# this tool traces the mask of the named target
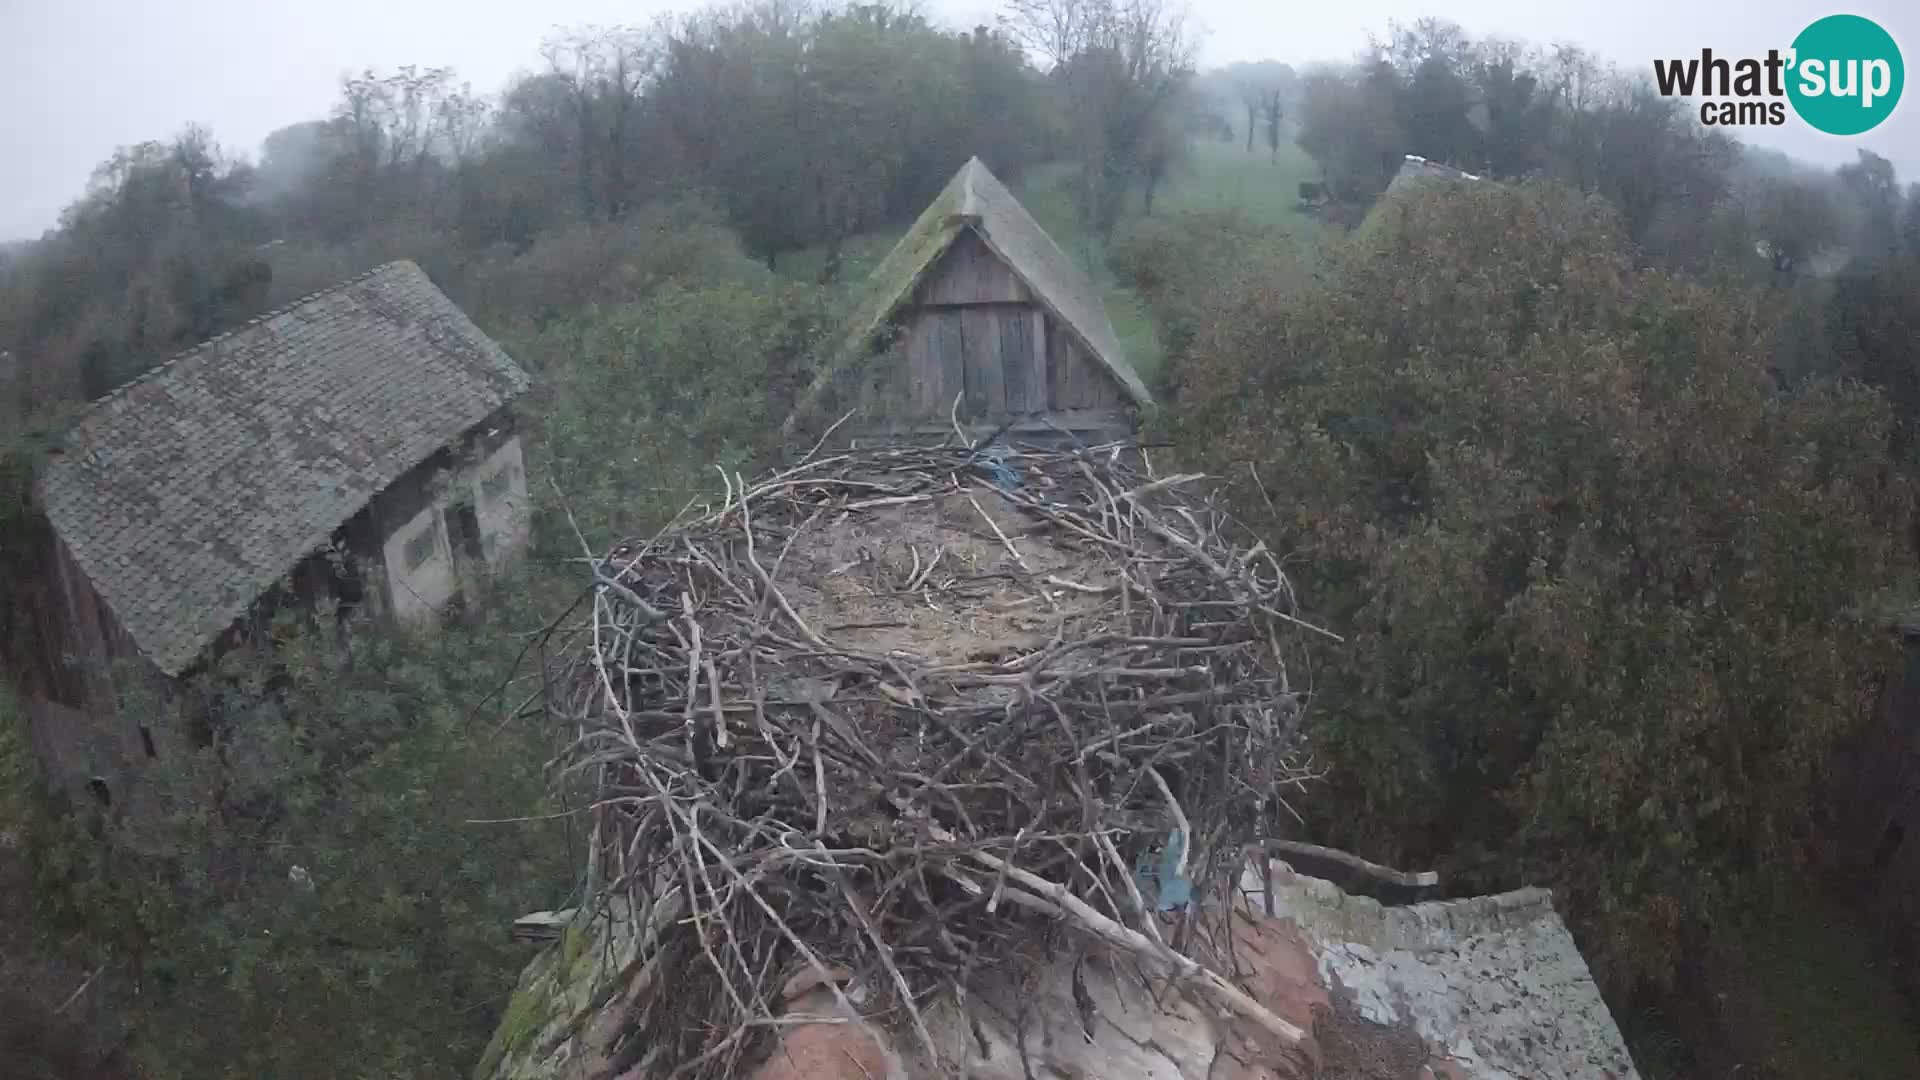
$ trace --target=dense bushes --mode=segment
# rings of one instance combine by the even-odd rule
[[[1541,879],[1563,887],[1591,959],[1614,986],[1666,976],[1676,955],[1790,860],[1827,747],[1859,717],[1889,648],[1876,592],[1890,581],[1906,499],[1886,457],[1887,408],[1872,391],[1815,382],[1775,393],[1762,374],[1766,322],[1752,299],[1632,269],[1615,215],[1603,204],[1550,186],[1478,185],[1393,198],[1379,208],[1313,290],[1255,292],[1203,328],[1182,371],[1184,432],[1245,512],[1296,555],[1304,589],[1349,641],[1326,650],[1317,670],[1318,743],[1337,763],[1324,835],[1394,859],[1441,862],[1461,889]]]
[[[534,721],[504,718],[528,693],[518,684],[493,697],[528,631],[568,599],[562,587],[503,583],[487,616],[437,635],[358,635],[339,645],[323,634],[293,634],[274,654],[236,653],[192,689],[215,698],[224,721],[208,757],[225,763],[214,799],[182,804],[172,817],[68,816],[28,798],[18,741],[9,744],[6,819],[17,850],[0,852],[9,912],[9,963],[63,957],[73,970],[96,969],[116,1020],[131,1033],[130,1058],[147,1078],[445,1076],[461,1074],[477,1056],[525,958],[505,932],[514,916],[564,902],[578,868],[547,767],[559,735]],[[34,995],[48,1009],[59,1003],[48,986]]]
[[[544,373],[535,462],[556,482],[583,529],[600,545],[655,525],[681,508],[691,494],[717,483],[713,468],[742,469],[755,454],[769,451],[784,415],[811,373],[812,348],[830,319],[824,293],[813,287],[783,283],[768,274],[755,283],[668,284],[635,303],[608,309],[594,308],[549,327],[530,343],[528,351],[567,358]],[[551,513],[540,520],[549,535],[569,527],[563,513]],[[578,544],[570,535],[555,540],[577,553]]]
[[[1107,259],[1115,275],[1148,302],[1158,324],[1162,343],[1170,356],[1183,353],[1208,315],[1237,290],[1256,285],[1268,289],[1297,287],[1304,270],[1300,243],[1281,228],[1261,224],[1234,210],[1182,211],[1141,218],[1126,223],[1108,249]]]

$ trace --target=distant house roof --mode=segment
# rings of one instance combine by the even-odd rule
[[[41,478],[41,495],[51,524],[126,632],[161,672],[179,674],[258,597],[386,487],[527,388],[529,377],[410,262],[392,262],[183,353],[95,403],[73,428]]]
[[[1400,167],[1388,188],[1389,192],[1399,191],[1414,181],[1432,179],[1452,182],[1465,181],[1479,181],[1482,177],[1415,155],[1406,154]]]
[[[960,235],[970,228],[1015,273],[1041,303],[1065,325],[1137,403],[1151,403],[1149,391],[1124,354],[1094,283],[1059,247],[1013,195],[976,156],[966,162],[877,267],[851,321],[843,362],[860,354],[898,308],[909,301],[921,280]]]

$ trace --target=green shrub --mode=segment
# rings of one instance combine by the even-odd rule
[[[27,882],[6,878],[10,918],[39,927],[41,943],[79,943],[113,988],[112,1007],[131,1033],[130,1056],[146,1077],[441,1077],[465,1074],[483,1046],[529,954],[508,942],[513,917],[565,902],[580,860],[547,768],[560,734],[534,721],[504,716],[527,696],[524,682],[501,687],[529,628],[541,626],[568,597],[565,583],[501,582],[488,613],[434,634],[294,634],[271,652],[236,651],[188,689],[218,702],[222,790],[171,815],[112,817],[14,802]]]
[[[592,310],[545,330],[535,348],[568,358],[546,376],[537,462],[555,479],[592,543],[601,544],[660,525],[694,493],[712,490],[718,482],[713,466],[737,470],[766,449],[808,374],[812,351],[829,319],[822,289],[769,281],[757,285],[721,284],[695,289],[670,283],[636,305]],[[542,518],[549,531],[567,529],[563,513]],[[577,542],[568,534],[561,545],[577,555]]]
[[[1285,229],[1258,223],[1236,210],[1201,210],[1170,213],[1129,220],[1108,247],[1107,260],[1116,277],[1146,300],[1159,324],[1166,355],[1177,356],[1188,348],[1201,323],[1241,290],[1255,285],[1266,289],[1299,287],[1304,275],[1298,244]]]
[[[533,332],[594,305],[612,307],[639,302],[669,283],[691,288],[722,282],[760,282],[771,275],[745,254],[736,235],[726,228],[717,212],[690,200],[641,206],[617,223],[576,223],[541,235],[523,254],[501,244],[473,257],[453,295],[492,333]],[[535,355],[531,362],[542,363],[547,358]]]
[[[1185,364],[1180,432],[1246,515],[1292,552],[1304,593],[1348,640],[1326,650],[1317,668],[1316,741],[1335,763],[1323,835],[1387,859],[1440,863],[1463,890],[1539,881],[1560,887],[1598,973],[1617,987],[1668,975],[1675,958],[1788,864],[1828,747],[1861,716],[1892,647],[1879,590],[1892,580],[1907,499],[1886,458],[1887,407],[1872,391],[1816,381],[1776,393],[1762,373],[1768,326],[1749,296],[1634,271],[1606,206],[1553,187],[1485,184],[1388,200],[1312,290],[1256,290],[1205,326]]]

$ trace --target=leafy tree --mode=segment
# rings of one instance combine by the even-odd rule
[[[431,636],[321,633],[280,625],[269,642],[230,654],[191,689],[216,704],[212,746],[174,772],[211,785],[168,816],[77,816],[17,798],[9,822],[32,878],[8,899],[15,923],[38,927],[44,949],[78,942],[131,1036],[130,1058],[146,1078],[462,1074],[478,1054],[524,958],[504,933],[511,918],[565,899],[579,854],[544,766],[560,733],[510,715],[526,694],[500,686],[521,643],[509,630],[541,625],[568,596],[552,583],[503,581],[482,619]]]
[[[1877,252],[1886,251],[1898,242],[1900,191],[1894,166],[1885,158],[1863,148],[1857,151],[1857,160],[1838,169],[1836,175],[1841,187],[1850,197],[1858,216],[1857,236],[1860,247]]]
[[[1840,372],[1883,389],[1895,407],[1894,453],[1910,471],[1920,466],[1920,439],[1916,439],[1916,424],[1920,424],[1920,184],[1909,190],[1905,227],[1891,237],[1869,246],[1845,267],[1836,282],[1828,309],[1827,329],[1832,352]],[[1838,170],[1840,182],[1871,209],[1880,202],[1890,202],[1898,187],[1890,164],[1863,156],[1861,161]],[[1920,534],[1916,534],[1916,549],[1920,551]]]
[[[1475,165],[1494,177],[1518,179],[1546,165],[1555,115],[1554,99],[1534,58],[1527,56],[1520,45],[1490,40],[1481,44],[1473,63],[1472,78],[1477,96],[1477,109],[1470,108],[1467,119],[1478,130],[1480,153]]]
[[[1114,274],[1146,299],[1161,334],[1162,343],[1170,355],[1182,355],[1201,328],[1244,290],[1257,284],[1267,289],[1299,285],[1306,269],[1295,238],[1283,229],[1249,220],[1244,214],[1231,211],[1188,211],[1136,220],[1122,226],[1106,254]]]
[[[1753,223],[1760,243],[1771,258],[1775,271],[1789,274],[1831,244],[1839,235],[1838,219],[1832,203],[1823,189],[1810,183],[1787,180],[1771,180],[1763,183],[1758,194]]]
[[[980,28],[969,34],[945,34],[919,16],[876,4],[811,15],[779,2],[733,11],[711,11],[685,20],[667,31],[664,66],[648,96],[670,148],[691,182],[712,194],[751,248],[771,263],[786,252],[816,245],[827,246],[826,278],[837,272],[839,251],[848,238],[882,221],[912,218],[967,157],[977,153],[1011,176],[1038,152],[1045,123],[1036,78],[1017,47],[1003,35]]]
[[[1790,856],[1828,749],[1860,719],[1890,648],[1877,595],[1893,579],[1906,498],[1883,449],[1890,414],[1875,393],[1823,382],[1771,390],[1753,348],[1765,338],[1764,315],[1740,293],[1635,269],[1620,216],[1603,203],[1550,185],[1418,191],[1385,205],[1310,291],[1256,291],[1203,328],[1182,369],[1182,430],[1246,515],[1296,556],[1303,588],[1345,640],[1316,663],[1316,741],[1336,764],[1322,836],[1418,864],[1437,861],[1463,891],[1541,880],[1559,886],[1595,971],[1616,989],[1670,976],[1676,958],[1707,939],[1721,914],[1753,902]]]
[[[1397,78],[1383,63],[1357,69],[1317,71],[1306,77],[1300,121],[1299,145],[1317,160],[1332,192],[1340,199],[1366,204],[1386,189],[1407,151],[1407,137],[1396,106]]]
[[[62,228],[7,270],[5,296],[0,298],[0,350],[19,356],[29,393],[39,400],[71,400],[101,395],[173,352],[204,339],[230,321],[251,316],[264,296],[264,273],[252,249],[264,226],[250,200],[253,170],[227,157],[204,128],[188,127],[169,142],[153,141],[122,148],[96,169],[85,195],[63,213]]]
[[[553,413],[540,431],[551,474],[571,502],[583,527],[600,536],[628,536],[678,509],[695,489],[673,483],[705,483],[715,466],[738,470],[766,451],[784,411],[805,386],[812,348],[829,322],[816,290],[761,281],[691,288],[670,282],[636,304],[549,327],[534,348],[545,354],[566,354],[570,362],[550,374]],[[549,514],[546,525],[556,528],[563,515]],[[624,391],[610,396],[604,388],[618,385]]]
[[[1476,138],[1467,116],[1474,97],[1466,77],[1471,65],[1471,44],[1460,26],[1444,20],[1423,17],[1410,27],[1393,25],[1387,40],[1374,42],[1375,52],[1395,77],[1396,109],[1410,142],[1402,151],[1461,166],[1477,166]]]

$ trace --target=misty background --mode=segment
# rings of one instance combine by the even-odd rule
[[[402,66],[451,67],[481,95],[499,92],[515,72],[539,70],[538,42],[560,25],[645,23],[687,5],[633,0],[415,0],[406,4],[345,0],[321,6],[267,5],[221,0],[186,0],[156,5],[117,0],[9,0],[0,13],[0,150],[0,240],[28,239],[53,226],[61,209],[79,196],[93,168],[116,149],[197,123],[206,125],[227,150],[257,158],[262,138],[283,125],[328,114],[345,73]],[[1364,0],[1334,4],[1281,4],[1248,0],[1196,0],[1192,9],[1206,30],[1198,51],[1201,69],[1269,58],[1295,65],[1349,60],[1393,20],[1408,24],[1424,15],[1449,18],[1475,37],[1513,37],[1538,45],[1577,44],[1632,73],[1649,74],[1654,57],[1684,57],[1706,46],[1728,56],[1756,55],[1787,44],[1809,21],[1839,9],[1790,0],[1688,4],[1643,0],[1590,4],[1539,4],[1508,0],[1460,0],[1443,4]],[[1887,123],[1862,138],[1827,137],[1794,119],[1783,128],[1740,128],[1737,137],[1827,167],[1851,161],[1860,146],[1893,160],[1903,175],[1920,175],[1920,108],[1904,100]],[[1910,60],[1920,33],[1920,11],[1899,0],[1863,0],[1845,9],[1872,18],[1892,33]],[[930,16],[958,27],[995,22],[998,7],[987,0],[938,0],[923,6]]]

